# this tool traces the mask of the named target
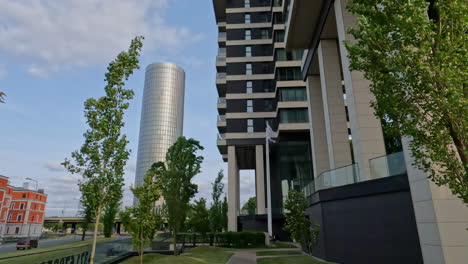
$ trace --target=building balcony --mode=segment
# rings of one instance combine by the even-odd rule
[[[227,159],[227,144],[225,136],[225,134],[218,134],[217,137],[217,146],[219,151],[222,156],[226,155],[226,159]],[[225,162],[224,158],[223,156],[223,159]]]
[[[224,72],[219,72],[221,73],[217,73],[216,78],[216,85],[218,92],[219,97],[225,97],[226,93],[226,73]]]
[[[226,42],[226,32],[219,32],[218,35],[218,42]]]
[[[217,122],[217,126],[219,133],[225,133],[226,131],[227,124],[226,121],[225,115],[218,115]]]
[[[222,97],[218,98],[217,106],[218,112],[220,115],[224,115],[226,112],[227,104],[226,99],[225,97]]]

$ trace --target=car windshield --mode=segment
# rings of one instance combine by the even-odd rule
[[[18,241],[19,242],[23,243],[28,241],[28,239],[27,238],[23,238]]]

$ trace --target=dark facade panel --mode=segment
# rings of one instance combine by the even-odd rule
[[[227,133],[234,133],[247,132],[247,120],[245,119],[227,119],[226,123],[227,125]]]
[[[252,28],[251,30],[250,28],[251,34],[251,39],[260,39],[264,38],[267,39],[271,38],[272,34],[272,32],[271,28]],[[245,35],[246,35],[245,31],[248,29],[228,29],[226,34],[227,40],[245,40]]]
[[[423,263],[407,175],[400,175],[391,177],[358,183],[320,191],[316,193],[309,198],[311,205],[308,210],[310,218],[321,224],[321,233],[318,246],[314,252],[316,256],[329,261],[341,263],[377,263],[382,264],[405,263],[412,264]]]
[[[247,22],[246,19],[246,14],[250,15],[250,23],[263,23],[270,22],[271,20],[271,12],[255,12],[251,13],[229,13],[225,16],[227,17],[226,22],[229,24],[243,24]]]
[[[245,6],[245,1],[243,0],[227,0],[227,4],[226,7],[229,8],[244,8]],[[250,0],[250,7],[258,7],[269,6],[271,5],[270,1],[272,0]]]
[[[242,99],[236,99],[232,100],[227,100],[227,113],[233,113],[246,112],[247,106],[246,100]]]
[[[249,46],[251,47],[252,56],[272,56],[273,54],[273,45],[269,44],[263,44],[261,45],[253,45]],[[226,50],[227,54],[227,57],[245,57],[246,55],[246,47],[248,46],[242,45],[238,45],[234,46],[227,46]]]
[[[252,82],[251,80],[253,89],[251,90],[255,93],[272,92],[273,92],[275,88],[275,80],[253,80]],[[247,81],[227,81],[226,88],[227,86],[227,93],[245,93],[246,91],[246,87]]]
[[[226,66],[226,73],[229,75],[245,75],[246,73],[246,65],[251,63],[252,67],[252,74],[272,74],[274,69],[274,63],[272,62],[256,62],[250,63],[243,62],[239,63],[227,63]]]

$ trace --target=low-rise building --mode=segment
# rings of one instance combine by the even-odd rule
[[[41,235],[44,219],[45,210],[47,199],[47,195],[45,194],[43,189],[31,190],[27,184],[24,184],[23,187],[16,187],[9,185],[9,178],[5,176],[0,175],[0,236],[7,237],[5,236],[32,237]]]

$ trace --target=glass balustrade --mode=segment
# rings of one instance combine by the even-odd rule
[[[369,161],[371,177],[373,179],[383,178],[386,177],[398,175],[406,173],[406,166],[404,157],[403,152],[394,153],[387,155],[372,159]]]
[[[359,169],[357,164],[352,164],[347,166],[328,171],[322,173],[315,179],[315,183],[316,191],[341,186],[358,182]]]
[[[219,32],[218,34],[218,38],[221,39],[222,38],[226,38],[226,32]]]
[[[219,72],[221,73],[217,73],[216,76],[217,79],[225,79],[226,77],[226,73],[224,72]]]
[[[219,97],[217,103],[218,101],[218,104],[226,103],[226,98],[224,97]]]
[[[226,121],[225,115],[218,115],[218,119],[216,120],[221,121]]]

